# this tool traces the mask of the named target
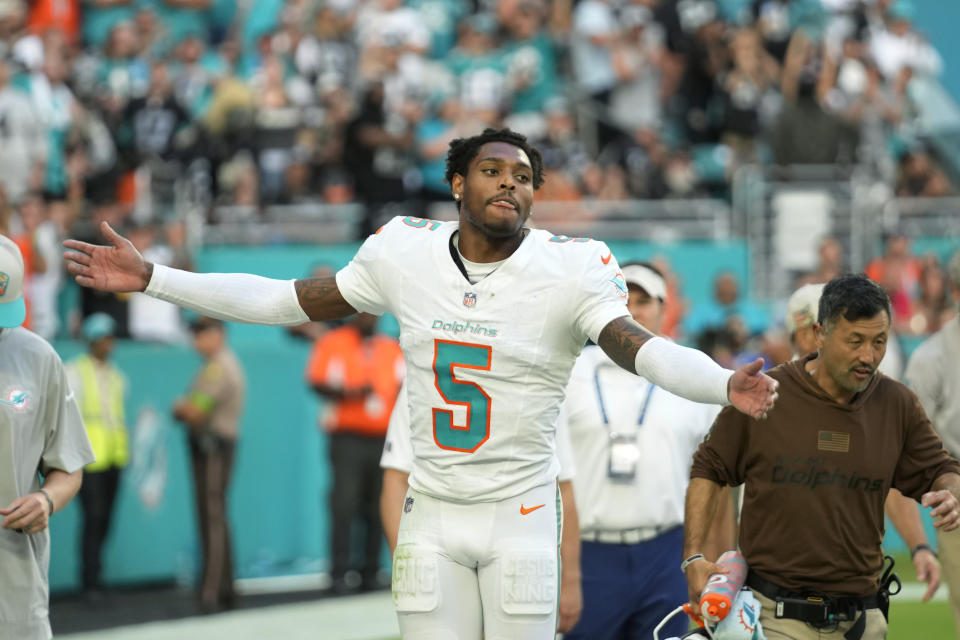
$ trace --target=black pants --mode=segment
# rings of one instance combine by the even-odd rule
[[[112,468],[107,470],[94,472],[85,472],[80,491],[80,501],[83,513],[83,520],[81,550],[81,578],[84,591],[101,588],[102,549],[108,533],[119,482],[120,469]]]
[[[203,566],[199,595],[201,604],[212,606],[232,606],[235,596],[233,585],[232,552],[226,506],[226,496],[233,462],[235,446],[234,442],[207,434],[197,437],[190,437],[190,444],[198,519],[202,546]]]
[[[359,519],[363,527],[364,555],[362,574],[365,585],[372,585],[380,566],[380,556],[383,540],[379,509],[382,474],[379,463],[384,443],[384,437],[369,437],[347,432],[329,434],[329,452],[333,473],[333,483],[330,498],[331,520],[332,578],[336,581],[342,580],[346,571],[354,567],[351,562],[351,544],[354,522]]]

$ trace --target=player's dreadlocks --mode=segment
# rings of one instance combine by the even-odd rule
[[[523,150],[529,158],[533,172],[532,181],[534,189],[538,189],[544,182],[543,169],[543,161],[541,153],[527,141],[525,136],[506,128],[498,130],[487,127],[481,134],[466,138],[455,139],[450,142],[446,162],[446,170],[445,179],[449,184],[456,173],[466,177],[469,164],[476,156],[481,146],[491,142],[502,142],[513,145]]]

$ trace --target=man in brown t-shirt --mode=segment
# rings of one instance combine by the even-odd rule
[[[748,584],[763,605],[761,620],[768,640],[838,638],[874,640],[887,636],[882,597],[877,598],[883,561],[884,501],[891,486],[929,508],[937,526],[949,531],[960,525],[960,464],[946,453],[915,395],[899,383],[875,371],[885,352],[890,325],[890,302],[883,289],[864,276],[843,276],[828,283],[821,296],[817,329],[818,354],[780,366],[769,373],[779,384],[779,400],[764,422],[723,410],[695,456],[686,503],[684,563],[692,602],[696,600],[716,566],[699,557],[721,486],[745,484],[739,544],[750,569]],[[824,604],[806,598],[810,596],[822,597]],[[830,624],[810,624],[815,620],[830,620]]]
[[[233,578],[230,537],[226,509],[226,496],[232,467],[239,420],[245,397],[245,378],[240,364],[228,347],[222,321],[202,316],[191,324],[195,349],[204,359],[203,365],[191,384],[187,396],[178,400],[173,409],[174,416],[189,428],[189,439],[204,563],[199,594],[200,608],[208,612],[231,607],[234,602]]]

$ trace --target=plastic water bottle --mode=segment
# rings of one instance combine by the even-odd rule
[[[717,565],[726,569],[728,573],[716,573],[711,576],[701,594],[699,604],[700,616],[709,623],[718,623],[728,615],[738,594],[744,585],[747,572],[747,566],[742,554],[735,550],[723,553],[718,560]]]

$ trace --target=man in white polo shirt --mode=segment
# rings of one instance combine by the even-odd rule
[[[20,327],[26,314],[22,292],[24,269],[21,253],[12,241],[0,234],[0,639],[47,640],[52,637],[48,614],[49,591],[47,574],[50,556],[49,517],[72,499],[80,487],[83,467],[95,460],[60,358],[49,344],[37,335]]]
[[[558,616],[558,631],[562,633],[569,631],[579,618],[582,607],[582,595],[580,581],[580,551],[579,524],[573,492],[572,480],[576,472],[564,414],[561,409],[557,426],[556,453],[560,466],[557,478],[563,510],[560,556],[562,565],[560,598]],[[389,423],[380,465],[384,472],[380,506],[380,514],[391,555],[396,548],[400,521],[408,491],[408,478],[412,467],[414,456],[412,444],[406,382],[401,387]]]
[[[564,640],[598,640],[628,638],[651,638],[654,627],[670,612],[687,600],[686,583],[677,563],[682,554],[684,499],[693,454],[721,407],[695,403],[667,392],[641,377],[625,375],[596,345],[585,346],[573,369],[564,406],[578,470],[574,487],[581,528],[581,563],[584,604],[581,619]],[[654,334],[660,332],[667,292],[663,275],[649,263],[627,263],[621,269],[628,288],[628,308],[634,319]],[[734,547],[733,510],[729,493],[724,493],[713,554]],[[687,629],[687,618],[678,615],[660,632],[661,637],[681,636]]]

